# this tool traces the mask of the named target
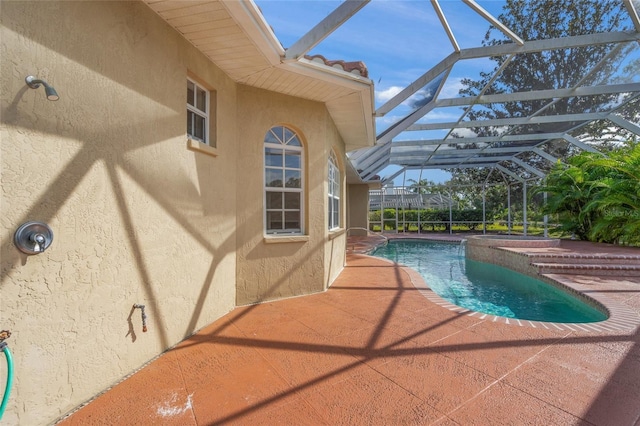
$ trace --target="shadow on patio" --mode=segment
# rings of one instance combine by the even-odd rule
[[[640,337],[637,329],[626,332],[573,332],[502,324],[450,311],[430,302],[418,292],[404,269],[388,262],[366,256],[350,255],[348,265],[329,291],[320,294],[238,308],[172,349],[67,418],[60,424],[169,424],[192,425],[231,424],[503,424],[584,424],[634,425],[640,418]],[[640,285],[622,281],[614,289],[626,305],[640,313]]]

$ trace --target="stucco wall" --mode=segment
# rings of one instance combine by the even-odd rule
[[[352,184],[348,186],[348,213],[348,227],[353,229],[351,230],[349,235],[367,235],[367,231],[369,224],[368,218],[369,208],[369,186],[364,184]]]
[[[9,329],[14,334],[8,341],[15,358],[16,378],[3,424],[46,424],[101,391],[178,341],[232,309],[235,303],[236,156],[243,142],[236,135],[236,85],[141,2],[2,2],[1,67],[2,119],[1,142],[1,304],[0,329]],[[217,157],[186,149],[186,76],[189,69],[218,91]],[[46,221],[54,231],[54,242],[45,253],[27,257],[13,246],[13,233],[24,221]],[[58,102],[47,101],[43,89],[34,90],[25,86],[24,77],[31,73],[50,82],[61,96]],[[134,303],[146,304],[149,331],[142,334],[140,312],[131,310]],[[322,271],[321,265],[313,265],[304,275]],[[259,168],[242,170],[243,176],[256,169],[256,180],[262,175]],[[307,253],[299,259],[320,260]],[[4,384],[5,370],[1,367],[0,382]]]
[[[238,168],[244,171],[259,171],[243,177],[238,189],[238,237],[237,304],[243,305],[262,301],[323,291],[342,268],[344,261],[344,240],[332,241],[328,239],[326,204],[327,190],[328,158],[330,150],[337,147],[336,155],[343,153],[344,146],[323,104],[273,93],[245,86],[238,86],[238,115],[247,118],[240,127],[238,134],[243,144],[243,151],[238,158]],[[297,130],[305,149],[305,170],[304,174],[305,202],[305,238],[296,240],[285,237],[265,238],[263,219],[263,202],[264,180],[263,176],[264,136],[270,128],[279,125],[286,125]],[[328,258],[325,250],[332,250],[327,245],[339,246],[343,248],[330,253],[332,257]],[[327,265],[333,262],[331,270]]]

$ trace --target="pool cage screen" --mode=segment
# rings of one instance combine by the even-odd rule
[[[537,214],[546,198],[544,193],[532,198],[528,192],[532,182],[523,181],[515,183],[481,183],[477,185],[432,185],[388,186],[369,192],[369,230],[374,232],[423,233],[443,232],[451,234],[456,233],[480,233],[484,234],[488,232],[525,235],[538,234],[547,237],[549,226],[548,216]]]

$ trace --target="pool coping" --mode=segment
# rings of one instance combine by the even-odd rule
[[[498,316],[475,311],[458,306],[444,299],[431,289],[422,276],[415,270],[405,265],[399,264],[391,260],[375,257],[397,265],[408,275],[413,285],[425,298],[433,303],[458,314],[498,323],[528,327],[562,331],[603,332],[613,332],[634,330],[640,327],[640,316],[623,304],[597,292],[598,290],[573,281],[572,277],[580,277],[588,279],[588,276],[563,274],[560,278],[557,274],[544,274],[545,281],[539,277],[535,278],[569,292],[574,296],[578,296],[583,301],[592,300],[608,314],[608,318],[602,321],[587,323],[563,323],[516,319]],[[390,237],[389,240],[415,240],[448,243],[460,243],[461,240],[449,239],[439,239],[419,238],[415,237]],[[606,280],[605,276],[598,278]],[[587,289],[590,294],[585,294]]]

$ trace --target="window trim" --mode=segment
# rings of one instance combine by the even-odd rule
[[[305,147],[300,133],[289,126],[285,125],[276,125],[269,128],[264,137],[262,146],[263,154],[263,230],[266,242],[275,242],[275,238],[284,241],[304,241],[298,237],[306,237],[305,208],[306,199],[305,180],[306,161],[305,152]],[[299,229],[293,230],[269,230],[267,226],[267,218],[268,212],[279,211],[284,214],[287,210],[284,205],[284,197],[281,209],[267,209],[267,195],[269,192],[286,193],[300,193],[299,220]],[[300,157],[300,165],[299,169],[293,168],[287,168],[283,159],[282,167],[269,166],[270,169],[282,170],[283,174],[286,170],[299,170],[300,174],[300,188],[293,188],[284,186],[276,188],[267,186],[266,178],[267,164],[266,149],[275,149],[280,151],[284,157],[285,151],[291,151],[298,152]],[[286,130],[293,135],[285,142],[284,137],[279,137],[274,129],[281,129]],[[300,146],[288,145],[287,141],[292,141],[295,137]],[[267,141],[267,138],[271,135],[278,139],[278,143]]]

